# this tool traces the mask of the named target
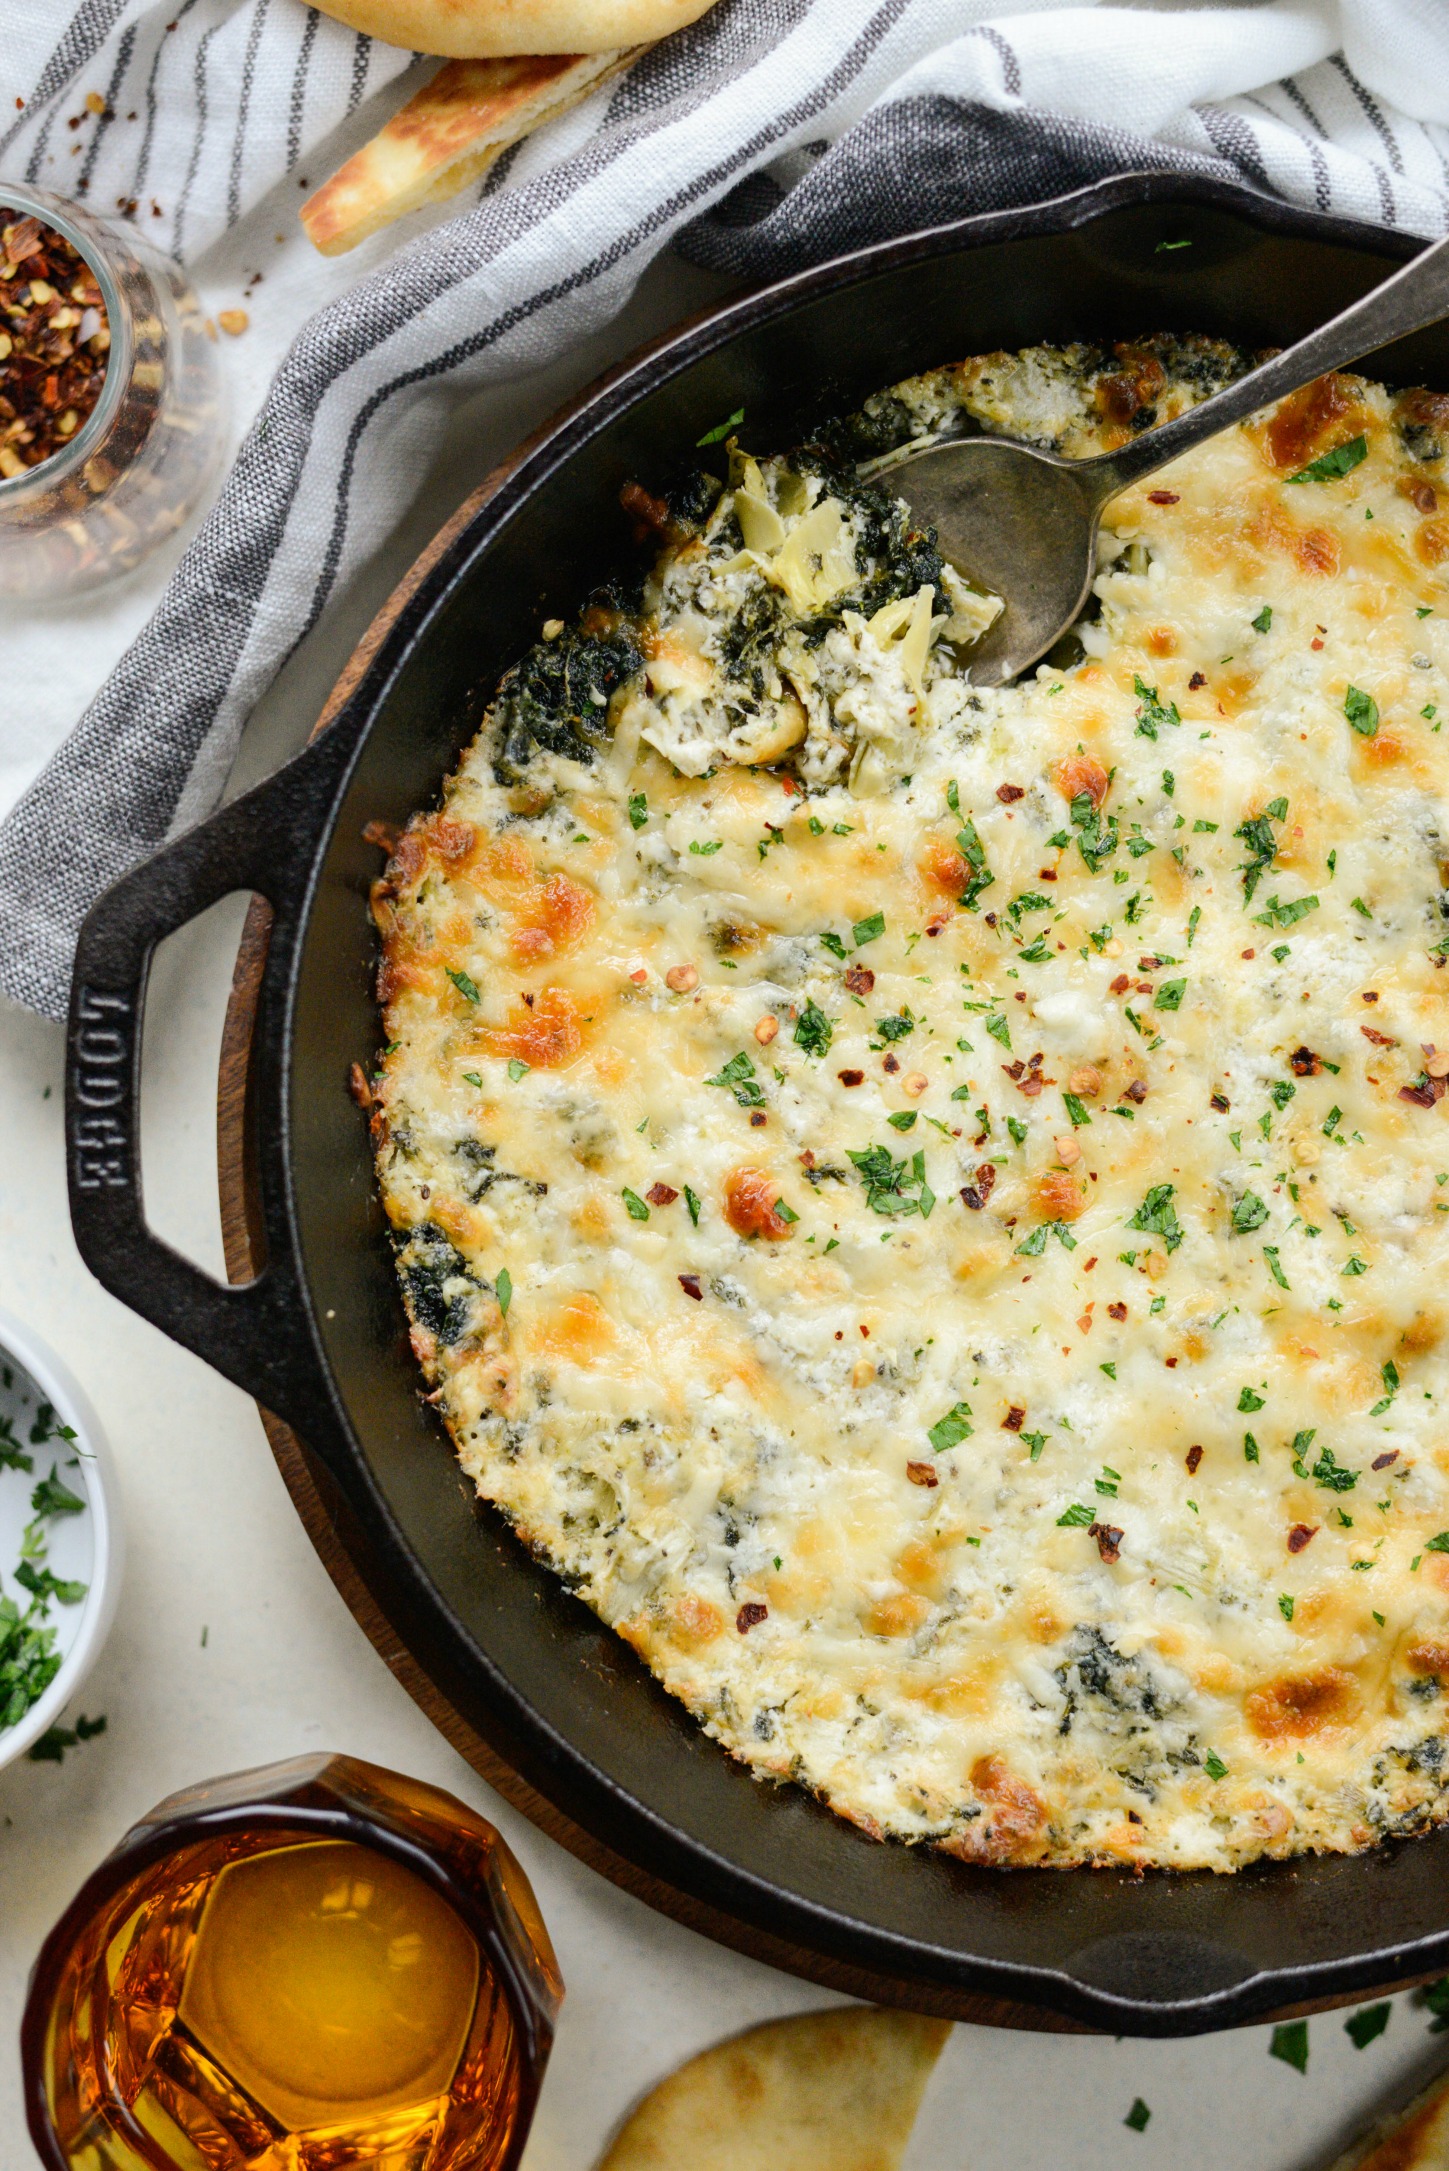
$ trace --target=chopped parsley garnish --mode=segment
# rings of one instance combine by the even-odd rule
[[[689,852],[696,856],[711,856],[722,849],[722,840],[714,840],[706,842],[692,841],[689,845]]]
[[[1234,836],[1247,846],[1249,859],[1237,870],[1242,874],[1245,902],[1250,902],[1260,881],[1276,855],[1277,841],[1270,823],[1274,820],[1286,820],[1287,806],[1286,800],[1276,800],[1260,814],[1242,823],[1234,832]]]
[[[57,1466],[52,1464],[51,1472],[34,1487],[31,1497],[31,1512],[39,1518],[82,1513],[85,1508],[85,1501],[70,1490],[58,1476]]]
[[[531,1066],[524,1060],[517,1058],[513,1058],[508,1061],[507,1068],[509,1078],[513,1082],[517,1082],[529,1072]]]
[[[755,1074],[755,1067],[747,1052],[741,1051],[724,1065],[719,1073],[705,1080],[705,1084],[721,1087],[731,1092],[740,1106],[750,1108],[763,1106],[765,1099],[763,1089]]]
[[[833,932],[826,931],[820,934],[818,938],[824,947],[839,959],[844,961],[848,955],[842,938]]]
[[[876,1020],[874,1028],[884,1042],[896,1042],[907,1036],[915,1029],[916,1021],[908,1007],[903,1007],[902,1012]]]
[[[1019,1256],[1038,1257],[1043,1254],[1049,1236],[1054,1232],[1065,1249],[1075,1250],[1077,1242],[1064,1221],[1057,1219],[1038,1225],[1016,1249]]]
[[[1251,1386],[1246,1385],[1242,1388],[1236,1408],[1241,1413],[1255,1412],[1265,1407],[1265,1398],[1257,1393]]]
[[[940,1453],[953,1448],[972,1435],[973,1430],[971,1406],[961,1399],[928,1429],[927,1436],[935,1452]]]
[[[641,1223],[650,1219],[650,1209],[643,1199],[628,1187],[623,1187],[621,1194],[630,1218]]]
[[[903,1216],[918,1212],[928,1219],[936,1200],[926,1181],[924,1149],[907,1159],[895,1160],[887,1146],[878,1144],[862,1150],[848,1149],[847,1157],[860,1173],[866,1187],[866,1205],[881,1216]]]
[[[1351,907],[1364,918],[1371,920],[1373,916],[1371,910],[1361,897],[1356,897],[1351,900]]]
[[[1251,622],[1253,629],[1260,633],[1267,633],[1271,628],[1273,616],[1272,606],[1265,606]]]
[[[1024,1144],[1027,1136],[1027,1127],[1025,1122],[1013,1116],[1008,1116],[1006,1120],[1008,1130],[1014,1142],[1019,1145]]]
[[[1165,982],[1156,994],[1154,1005],[1156,1009],[1166,1011],[1177,1011],[1180,1007],[1186,985],[1185,977]]]
[[[701,1205],[701,1201],[689,1185],[685,1184],[683,1188],[683,1194],[692,1225],[698,1226]]]
[[[1392,2010],[1390,2003],[1385,2001],[1358,2010],[1345,2021],[1344,2028],[1357,2049],[1361,2050],[1384,2033],[1388,2026]]]
[[[1250,1432],[1245,1432],[1243,1438],[1244,1458],[1246,1462],[1257,1463],[1261,1460],[1259,1446],[1254,1435]]]
[[[917,1112],[913,1110],[907,1111],[898,1111],[888,1116],[887,1120],[891,1127],[902,1133],[913,1128],[917,1120]]]
[[[1136,733],[1156,740],[1160,726],[1180,726],[1181,716],[1175,704],[1161,701],[1157,688],[1148,686],[1141,677],[1134,675],[1133,687],[1140,704],[1137,712]]]
[[[1295,924],[1319,907],[1319,900],[1315,893],[1286,904],[1282,903],[1275,894],[1268,902],[1263,913],[1254,916],[1255,924],[1271,927],[1287,927]]]
[[[1283,1618],[1288,1622],[1292,1622],[1294,1616],[1295,1598],[1289,1594],[1280,1594],[1278,1600],[1278,1606]]]
[[[985,850],[973,821],[967,817],[955,840],[973,872],[959,901],[966,910],[976,911],[978,898],[996,879],[987,864]]]
[[[1269,2047],[1269,2055],[1289,2064],[1301,2074],[1306,2073],[1309,2055],[1308,2025],[1306,2020],[1299,2019],[1275,2025]]]
[[[1361,434],[1316,458],[1300,471],[1286,478],[1288,484],[1301,484],[1313,481],[1326,481],[1343,477],[1364,461],[1367,455],[1366,435]]]
[[[1172,1203],[1175,1187],[1171,1182],[1150,1188],[1141,1206],[1127,1223],[1129,1227],[1143,1232],[1161,1235],[1169,1253],[1179,1247],[1184,1237]]]
[[[773,1210],[777,1217],[788,1224],[793,1224],[799,1221],[799,1216],[782,1197],[775,1200]]]
[[[1010,1051],[1012,1046],[1009,1028],[1009,1022],[1003,1014],[986,1018],[985,1025],[986,1032],[997,1040]]]
[[[1309,1471],[1304,1464],[1301,1454],[1295,1461],[1295,1468],[1300,1475],[1310,1476],[1321,1487],[1335,1493],[1344,1493],[1354,1489],[1358,1481],[1357,1474],[1338,1465],[1332,1448],[1322,1448],[1317,1461]]]
[[[479,1073],[465,1070],[462,1074],[463,1080],[476,1088],[482,1089],[483,1081]]]
[[[794,1041],[809,1056],[822,1057],[828,1053],[833,1035],[833,1028],[830,1018],[816,1005],[813,998],[809,998],[795,1026]]]
[[[1377,732],[1380,718],[1377,705],[1371,696],[1351,684],[1347,689],[1344,702],[1344,713],[1353,731],[1365,737],[1373,737]]]
[[[506,1317],[511,1304],[513,1288],[511,1275],[505,1266],[498,1273],[495,1286],[500,1313]]]
[[[1104,821],[1100,811],[1094,806],[1091,792],[1083,790],[1072,799],[1069,817],[1078,834],[1077,841],[1083,860],[1092,873],[1099,871],[1104,861],[1116,851],[1119,839],[1116,821],[1110,817]]]
[[[743,407],[735,411],[722,422],[708,431],[696,441],[696,448],[702,448],[722,442],[732,430],[742,424],[745,416],[745,411]]]
[[[642,791],[631,795],[628,801],[628,817],[631,827],[637,831],[646,825],[648,818],[647,797]]]
[[[1217,1756],[1216,1752],[1209,1750],[1204,1758],[1204,1767],[1209,1777],[1215,1782],[1220,1781],[1228,1775],[1228,1766]]]
[[[1342,1276],[1353,1278],[1364,1275],[1368,1270],[1367,1264],[1358,1255],[1352,1254],[1342,1270]]]
[[[1091,1124],[1092,1118],[1082,1099],[1076,1094],[1066,1090],[1063,1094],[1063,1104],[1074,1128]]]
[[[857,949],[884,935],[886,923],[884,912],[878,911],[854,923],[852,930],[853,939]]]
[[[445,966],[446,975],[465,999],[471,1003],[475,1004],[480,1000],[477,986],[466,972]]]
[[[1134,2099],[1131,2107],[1122,2123],[1132,2130],[1139,2133],[1145,2130],[1151,2117],[1150,2109],[1140,2097]],[[1158,249],[1186,246],[1188,244],[1158,243]]]
[[[1073,1502],[1057,1520],[1057,1527],[1069,1527],[1084,1528],[1089,1527],[1096,1519],[1093,1507]]]
[[[1269,1210],[1263,1199],[1250,1189],[1234,1205],[1231,1220],[1233,1230],[1237,1233],[1247,1233],[1261,1226],[1269,1217]]]
[[[1264,1246],[1264,1257],[1275,1283],[1286,1291],[1291,1287],[1281,1266],[1278,1246]]]

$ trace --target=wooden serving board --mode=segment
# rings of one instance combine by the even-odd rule
[[[315,1549],[349,1609],[389,1669],[462,1757],[522,1815],[584,1863],[657,1910],[716,1941],[776,1968],[865,2000],[975,2023],[1045,2032],[1097,2033],[1061,2015],[1017,2003],[878,1974],[798,1946],[703,1904],[637,1867],[571,1821],[500,1758],[452,1705],[401,1640],[369,1584],[365,1542],[329,1475],[295,1432],[272,1413],[259,1405],[263,1425],[285,1485]],[[261,1249],[255,1173],[248,1150],[247,1098],[254,1026],[271,925],[271,907],[254,897],[244,924],[224,1026],[218,1084],[218,1169],[224,1252],[228,1276],[236,1284],[253,1279]],[[313,733],[323,730],[349,698],[394,621],[432,565],[517,465],[526,446],[490,476],[459,508],[410,569],[368,628],[328,698]],[[1351,2004],[1431,1978],[1420,1975],[1382,1989],[1284,2009],[1264,2018],[1278,2020]]]

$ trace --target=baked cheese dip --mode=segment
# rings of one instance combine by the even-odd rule
[[[1091,607],[1053,659],[1004,689],[972,688],[971,648],[999,606],[950,572],[890,490],[891,448],[979,427],[1086,456],[1176,413],[1249,365],[1218,341],[1153,338],[1111,352],[1075,347],[983,356],[900,385],[788,457],[751,454],[744,425],[673,498],[625,489],[654,566],[638,591],[603,590],[573,626],[553,621],[503,685],[436,810],[410,822],[375,893],[387,1053],[364,1080],[415,1351],[468,1476],[721,1744],[767,1779],[799,1782],[869,1834],[938,1845],[974,1863],[1235,1868],[1260,1856],[1361,1848],[1447,1814],[1444,1683],[1449,1671],[1449,655],[1449,397],[1332,377],[1183,459],[1109,508]]]

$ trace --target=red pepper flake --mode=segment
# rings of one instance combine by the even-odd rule
[[[1038,872],[1040,879],[1047,882],[1055,883],[1059,878],[1057,869],[1051,868],[1040,868]]]
[[[1373,1460],[1371,1468],[1376,1471],[1389,1467],[1398,1459],[1399,1451],[1387,1451]]]
[[[1022,1428],[1026,1414],[1025,1407],[1012,1405],[1008,1410],[1002,1421],[1002,1429],[1018,1433]]]
[[[1089,1527],[1088,1535],[1095,1538],[1101,1560],[1107,1563],[1114,1563],[1119,1559],[1121,1542],[1124,1532],[1122,1528],[1100,1523],[1094,1521]]]
[[[1316,637],[1310,643],[1311,650],[1316,651],[1321,651],[1325,645],[1323,639]]]
[[[1127,1319],[1128,1313],[1128,1307],[1125,1301],[1114,1301],[1107,1306],[1108,1316],[1120,1323]]]
[[[99,287],[87,262],[58,234],[32,217],[18,217],[0,208],[0,477],[14,478],[34,468],[63,448],[83,426],[98,400],[107,369],[110,333]]]
[[[1391,1047],[1399,1045],[1394,1037],[1385,1034],[1371,1026],[1365,1025],[1360,1027],[1360,1033],[1374,1045],[1384,1047]]]
[[[1375,1003],[1380,999],[1379,995],[1379,991],[1373,990],[1368,991],[1364,991],[1361,998],[1364,1002],[1370,1004]]]
[[[374,1098],[371,1086],[360,1063],[354,1061],[351,1066],[349,1078],[349,1087],[352,1098],[360,1108],[367,1110],[373,1106]]]
[[[677,1280],[687,1296],[697,1301],[702,1301],[702,1290],[698,1275],[691,1273],[677,1276]]]
[[[768,1608],[764,1603],[751,1601],[744,1604],[740,1607],[736,1617],[736,1626],[739,1633],[744,1634],[768,1617]]]
[[[1215,1092],[1210,1097],[1210,1104],[1213,1109],[1219,1112],[1227,1112],[1231,1106],[1227,1097],[1221,1093]]]
[[[1146,1100],[1148,1089],[1145,1081],[1138,1079],[1132,1081],[1125,1089],[1123,1097],[1139,1105]]]
[[[662,1207],[674,1203],[679,1195],[677,1190],[661,1182],[655,1182],[645,1195],[650,1205]]]
[[[932,1465],[926,1462],[908,1461],[905,1467],[908,1480],[913,1484],[928,1489],[935,1489],[939,1483],[938,1473]]]
[[[1163,489],[1157,489],[1148,493],[1148,502],[1158,505],[1171,505],[1179,502],[1179,495]]]
[[[853,994],[862,995],[868,994],[874,989],[876,976],[873,970],[859,965],[850,965],[843,976],[845,989]]]
[[[1419,1082],[1399,1088],[1398,1099],[1426,1108],[1432,1108],[1449,1087],[1449,1080],[1429,1078],[1426,1074]]]
[[[1316,1533],[1317,1527],[1299,1523],[1290,1529],[1287,1539],[1287,1546],[1290,1553],[1297,1554],[1304,1550]]]
[[[852,1068],[839,1071],[837,1075],[841,1083],[848,1088],[858,1087],[863,1081],[865,1073],[861,1070]]]
[[[1322,1060],[1320,1056],[1305,1045],[1301,1045],[1290,1055],[1290,1066],[1294,1074],[1299,1077],[1319,1075],[1322,1070]]]
[[[752,1127],[764,1127],[767,1121],[767,1115],[763,1112],[756,1112],[752,1114],[750,1119]]]
[[[1012,804],[1025,796],[1024,788],[1010,783],[1003,783],[996,788],[996,797],[1002,804]]]
[[[1247,948],[1241,952],[1241,957],[1245,960],[1252,960],[1256,957],[1256,952],[1255,948]]]
[[[1120,995],[1126,992],[1130,985],[1129,975],[1119,973],[1110,984],[1110,991],[1115,995]]]
[[[1189,682],[1189,690],[1198,690],[1207,683],[1205,674],[1200,671],[1195,671],[1191,676]]]
[[[969,1210],[978,1211],[984,1208],[996,1183],[997,1171],[993,1163],[987,1161],[977,1166],[974,1183],[962,1187],[960,1194],[963,1203]]]
[[[887,1053],[883,1060],[883,1069],[889,1074],[893,1075],[899,1072],[901,1066],[898,1058],[892,1053]]]
[[[1194,1444],[1189,1448],[1186,1458],[1186,1468],[1190,1474],[1195,1474],[1202,1461],[1204,1450],[1200,1444]]]

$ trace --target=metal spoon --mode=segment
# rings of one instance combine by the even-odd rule
[[[974,583],[1005,600],[1003,611],[972,653],[968,676],[975,685],[999,685],[1039,659],[1078,617],[1096,570],[1096,536],[1103,509],[1120,492],[1227,428],[1318,378],[1449,314],[1449,243],[1448,238],[1427,249],[1380,286],[1311,334],[1173,421],[1152,429],[1115,453],[1074,461],[1013,440],[983,436],[950,441],[880,465],[880,480],[907,500],[918,524],[935,528],[942,555]]]

